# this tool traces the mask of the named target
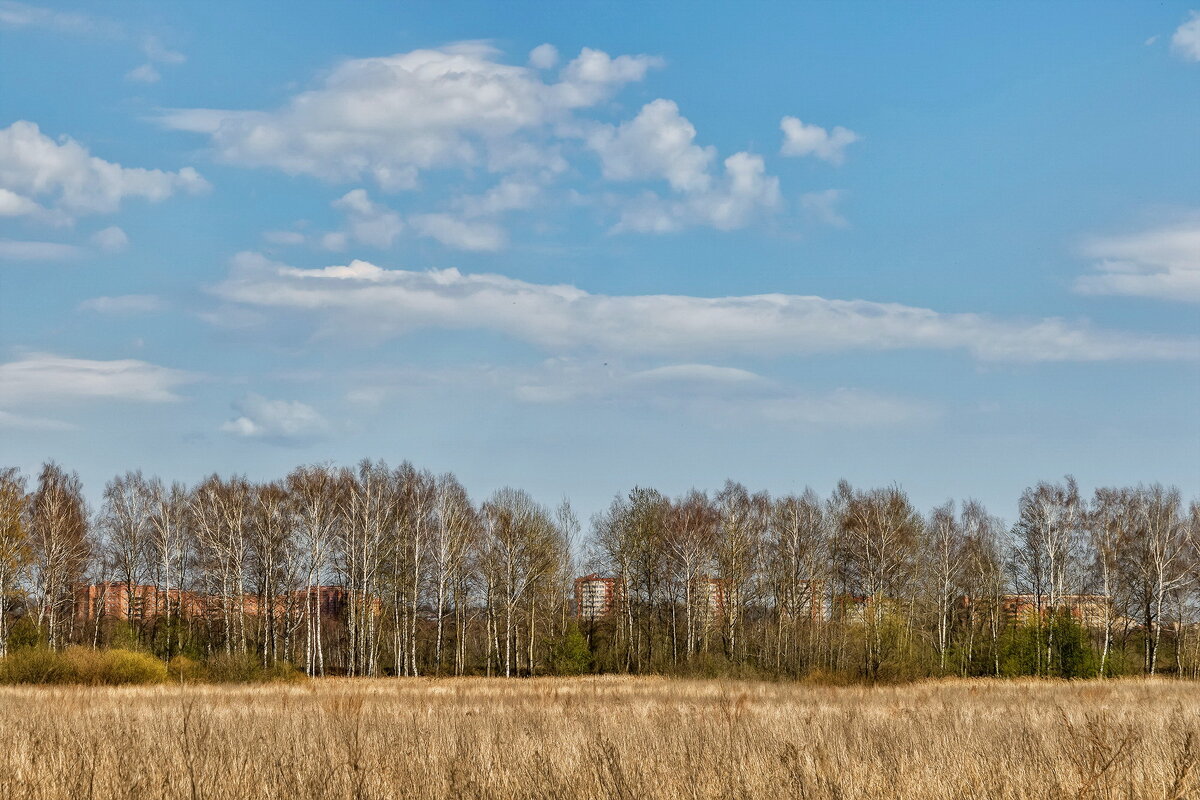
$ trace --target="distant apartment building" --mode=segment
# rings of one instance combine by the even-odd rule
[[[598,620],[609,616],[615,612],[618,606],[621,593],[621,584],[618,578],[602,577],[594,573],[576,579],[574,585],[576,612],[578,618],[586,620]]]
[[[1087,628],[1103,628],[1107,615],[1111,614],[1111,599],[1108,595],[1094,594],[1074,594],[1059,596],[1057,609],[1068,612],[1072,619]],[[1032,624],[1037,621],[1039,610],[1043,619],[1049,616],[1051,608],[1050,595],[1018,594],[1010,594],[1002,596],[1002,608],[1008,620],[1024,624]]]
[[[828,619],[830,615],[830,606],[826,595],[827,585],[825,580],[800,580],[797,585],[788,587],[788,591],[777,599],[779,612],[785,619],[796,620],[805,619],[816,622]]]
[[[188,619],[201,619],[219,616],[225,608],[256,617],[262,611],[260,599],[256,594],[246,593],[229,597],[175,589],[162,589],[153,585],[140,585],[121,582],[102,582],[76,587],[74,593],[74,612],[77,619],[88,621],[103,618],[119,620],[147,620],[170,614],[178,614]],[[350,601],[350,594],[344,587],[322,585],[296,591],[274,598],[274,614],[281,615],[291,612],[299,615],[307,607],[322,617],[337,618],[342,616]],[[373,597],[372,604],[377,614],[382,612],[382,601]]]

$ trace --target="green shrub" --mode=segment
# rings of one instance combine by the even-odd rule
[[[21,648],[38,647],[46,648],[47,644],[44,633],[34,620],[28,616],[23,616],[10,626],[8,638],[8,648],[10,652]]]
[[[167,679],[166,667],[159,659],[147,654],[121,649],[97,650],[81,647],[70,647],[62,654],[72,667],[72,682],[91,685],[122,685],[159,683]]]
[[[63,652],[38,647],[18,649],[0,660],[0,684],[62,684],[73,683],[93,685],[119,685],[157,683],[167,679],[166,667],[157,659],[146,654],[123,650],[100,651],[82,647],[72,647]]]
[[[53,684],[74,682],[76,677],[74,664],[63,654],[44,647],[26,647],[12,651],[0,661],[0,684]]]
[[[550,650],[549,667],[551,674],[566,676],[581,675],[591,667],[591,655],[586,640],[576,627],[572,627],[562,635],[550,641]]]

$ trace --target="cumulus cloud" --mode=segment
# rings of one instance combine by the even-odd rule
[[[617,229],[642,232],[665,233],[696,225],[707,225],[723,230],[744,227],[761,213],[777,208],[780,203],[779,179],[767,175],[762,157],[744,152],[736,153],[725,159],[723,175],[714,175],[711,168],[716,156],[715,148],[697,146],[695,127],[680,114],[676,104],[670,100],[658,99],[644,106],[634,119],[616,126],[596,125],[587,138],[587,144],[599,155],[604,176],[610,180],[627,181],[665,180],[673,192],[668,198],[649,191],[625,203]]]
[[[189,373],[132,359],[112,360],[87,360],[42,353],[29,353],[15,360],[0,364],[0,408],[10,409],[28,405],[39,405],[89,399],[103,399],[142,402],[166,402],[178,399],[174,389],[195,379]]]
[[[0,204],[7,208],[24,207],[28,213],[38,199],[53,205],[57,211],[69,215],[116,212],[125,198],[136,197],[158,202],[178,192],[198,193],[209,189],[208,183],[190,166],[176,172],[138,168],[127,168],[91,155],[83,145],[65,136],[56,141],[42,133],[36,123],[20,120],[0,130],[0,189],[5,192]]]
[[[0,239],[0,260],[9,261],[60,261],[74,259],[84,254],[84,249],[74,245],[53,242]]]
[[[120,227],[110,226],[94,233],[90,240],[93,245],[106,252],[118,252],[126,248],[129,242],[128,236]]]
[[[23,216],[34,215],[46,211],[40,205],[28,198],[4,188],[0,188],[0,216]]]
[[[1096,238],[1086,244],[1083,254],[1096,260],[1093,274],[1081,276],[1075,282],[1075,290],[1083,294],[1135,296],[1186,302],[1200,302],[1200,217],[1181,223],[1123,236]]]
[[[496,50],[486,44],[469,42],[383,57],[347,60],[334,67],[318,87],[293,96],[282,108],[271,111],[239,111],[208,109],[183,109],[164,114],[163,123],[170,128],[207,134],[218,157],[228,162],[341,181],[371,179],[386,191],[413,188],[421,171],[434,168],[490,166],[538,161],[538,140],[551,125],[567,120],[574,110],[596,105],[630,82],[639,81],[659,60],[646,56],[612,56],[586,48],[562,69],[556,82],[546,82],[535,69],[501,63]],[[514,152],[529,154],[514,161]]]
[[[861,139],[857,133],[840,126],[828,130],[818,125],[805,123],[796,117],[786,116],[781,120],[780,127],[785,137],[780,152],[786,156],[813,156],[834,164],[841,164],[844,160],[845,147]]]
[[[128,315],[158,312],[164,308],[165,304],[161,298],[155,295],[137,294],[115,296],[103,296],[87,299],[79,304],[79,309],[110,315]]]
[[[1181,24],[1174,33],[1171,40],[1171,48],[1173,53],[1187,61],[1200,62],[1200,11],[1191,11],[1188,20]]]
[[[416,271],[382,268],[363,261],[317,269],[302,269],[272,262],[257,253],[239,254],[230,275],[214,292],[230,304],[312,315],[324,331],[350,330],[388,337],[423,328],[487,331],[511,337],[555,353],[585,350],[640,355],[744,354],[781,356],[853,350],[963,350],[986,361],[1099,361],[1117,359],[1194,359],[1200,356],[1200,344],[1196,340],[1134,335],[1054,318],[1013,322],[970,313],[946,313],[902,304],[778,294],[706,298],[676,295],[599,295],[568,285],[537,284],[492,274],[464,274],[455,269]]]
[[[604,176],[614,180],[643,180],[658,178],[666,179],[673,190],[684,192],[709,190],[712,180],[708,170],[715,156],[715,148],[695,145],[696,130],[690,121],[680,115],[677,104],[667,99],[657,99],[645,105],[633,119],[617,126],[598,126],[588,138],[588,144],[600,156]]]
[[[333,207],[344,212],[347,217],[346,239],[379,248],[390,248],[397,237],[403,232],[405,226],[399,215],[391,210],[372,201],[364,189],[356,189],[347,193],[333,203]],[[335,249],[340,249],[346,245],[344,240]]]
[[[545,43],[534,48],[529,55],[529,65],[537,69],[550,69],[557,65],[559,58],[559,53],[556,47],[549,43]]]
[[[238,416],[221,425],[221,430],[244,438],[259,439],[281,444],[299,444],[318,438],[328,432],[329,424],[313,407],[297,401],[273,400],[251,392],[234,404],[234,409]]]

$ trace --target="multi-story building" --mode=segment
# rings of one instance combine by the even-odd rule
[[[1106,619],[1111,613],[1111,599],[1108,595],[1094,594],[1073,594],[1059,596],[1057,609],[1068,612],[1072,619],[1087,628],[1103,628]],[[1037,620],[1039,609],[1043,619],[1049,616],[1051,608],[1050,595],[1018,594],[1009,594],[1002,597],[1002,607],[1008,620],[1031,625]]]
[[[259,596],[249,593],[228,597],[174,589],[162,589],[153,585],[132,585],[122,582],[103,582],[76,587],[74,594],[74,611],[78,620],[89,621],[101,618],[147,620],[170,614],[179,614],[188,619],[210,618],[220,615],[226,608],[257,617],[262,610]],[[296,591],[274,598],[273,610],[276,615],[291,613],[301,614],[307,605],[321,617],[340,618],[349,604],[350,594],[344,587],[322,585]],[[382,612],[382,601],[374,597],[371,604],[376,615]]]
[[[828,619],[830,615],[829,601],[826,595],[827,585],[823,579],[800,580],[797,585],[788,588],[788,592],[778,598],[778,611],[785,619],[796,620],[805,619],[815,622]]]
[[[621,593],[621,583],[618,578],[600,576],[594,573],[576,579],[574,589],[577,618],[587,620],[598,620],[609,616],[617,610]]]

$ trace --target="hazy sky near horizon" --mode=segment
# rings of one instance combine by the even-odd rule
[[[774,493],[899,482],[922,507],[972,496],[1011,520],[1022,487],[1072,472],[1084,487],[1158,481],[1200,494],[1200,13],[1193,3],[355,3],[0,3],[0,463],[33,472],[48,457],[79,471],[95,499],[107,478],[131,467],[190,483],[213,471],[269,480],[302,463],[379,458],[457,473],[478,500],[502,485],[522,486],[548,505],[567,495],[585,517],[636,484],[675,494],[733,479]]]

